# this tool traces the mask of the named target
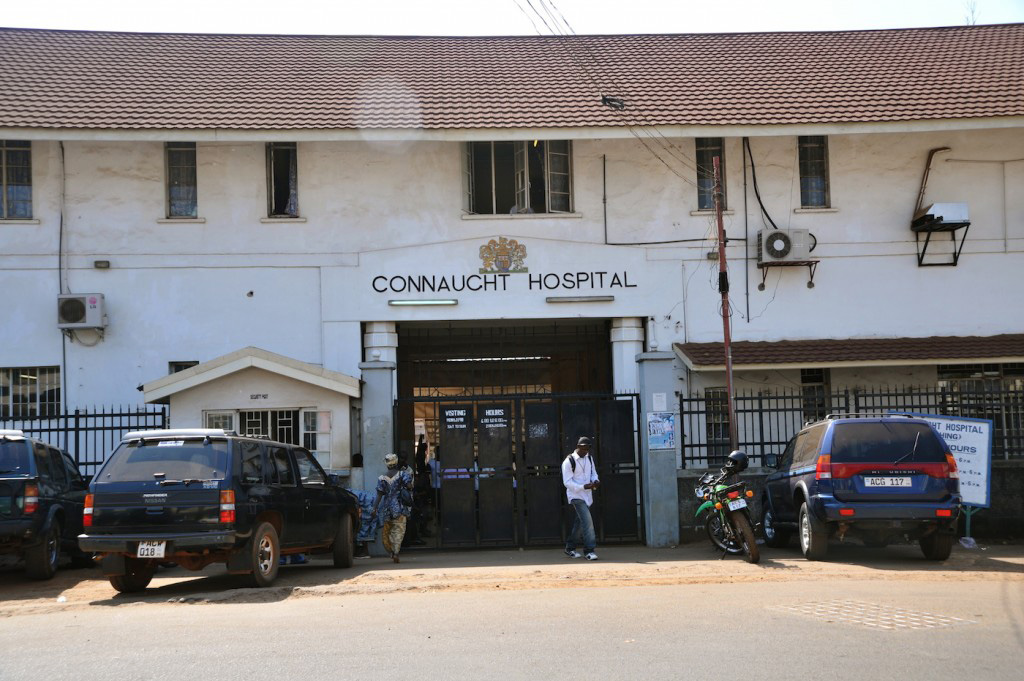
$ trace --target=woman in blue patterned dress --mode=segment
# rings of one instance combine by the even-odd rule
[[[379,477],[376,490],[377,494],[371,518],[379,515],[383,525],[382,540],[385,548],[390,554],[395,563],[400,562],[399,555],[406,528],[407,519],[411,512],[413,477],[406,468],[399,469],[397,454],[391,453],[385,456],[385,461],[388,471]]]

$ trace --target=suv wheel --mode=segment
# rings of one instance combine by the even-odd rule
[[[124,593],[132,593],[144,591],[148,586],[155,572],[155,566],[139,559],[125,557],[125,572],[123,575],[109,576],[110,584],[119,592]]]
[[[824,523],[817,519],[810,511],[808,504],[804,502],[800,508],[798,525],[799,529],[800,547],[805,558],[809,560],[822,560],[827,552],[828,533]]]
[[[346,513],[341,516],[339,524],[339,529],[334,541],[333,550],[334,566],[340,568],[347,568],[352,566],[354,555],[354,547],[352,537],[352,521],[351,516]]]
[[[26,574],[32,579],[45,580],[52,578],[56,574],[60,552],[61,528],[59,522],[54,520],[41,542],[36,546],[26,550],[25,555]]]
[[[921,538],[920,545],[922,551],[927,560],[942,561],[948,559],[951,553],[955,537],[951,534],[940,533],[936,532]]]
[[[765,542],[769,547],[780,548],[787,546],[790,538],[790,532],[776,527],[774,514],[768,505],[768,501],[766,499],[762,504],[762,527],[765,538]]]
[[[279,566],[280,552],[278,535],[273,525],[268,522],[262,522],[257,528],[251,540],[250,547],[251,554],[252,574],[251,580],[254,586],[263,588],[270,585],[276,578]]]

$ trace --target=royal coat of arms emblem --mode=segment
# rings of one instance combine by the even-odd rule
[[[494,273],[525,273],[529,270],[523,265],[527,254],[526,247],[515,240],[500,236],[497,240],[493,239],[481,247],[479,252],[483,267],[478,271],[483,274]]]

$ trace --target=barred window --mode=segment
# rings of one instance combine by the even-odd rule
[[[166,143],[165,149],[167,186],[167,218],[194,218],[198,217],[197,206],[196,144],[185,142]]]
[[[830,395],[830,373],[828,369],[801,369],[801,387],[804,422],[813,422],[823,419],[829,412],[831,406]]]
[[[0,219],[32,219],[31,141],[9,141],[0,140],[0,190]]]
[[[827,136],[802,136],[798,138],[801,200],[801,206],[809,208],[821,208],[830,206],[829,185],[828,152]]]
[[[707,388],[705,392],[706,407],[705,422],[708,451],[709,466],[717,466],[722,464],[730,452],[730,430],[728,393],[725,388]]]
[[[714,181],[713,160],[717,155],[720,159],[720,174],[722,178],[722,209],[726,209],[725,190],[725,166],[724,143],[723,138],[695,138],[696,151],[698,198],[698,210],[711,210],[715,209],[714,198]]]
[[[0,368],[0,418],[20,418],[51,417],[60,414],[61,406],[60,367],[17,367],[15,368]]]

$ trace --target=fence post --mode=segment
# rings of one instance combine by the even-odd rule
[[[74,430],[75,452],[75,458],[76,464],[80,463],[80,410],[76,408],[74,412]]]
[[[762,467],[765,466],[765,447],[764,424],[763,391],[758,390],[757,395],[757,403],[759,426],[759,431],[758,436],[760,444],[760,454]]]

